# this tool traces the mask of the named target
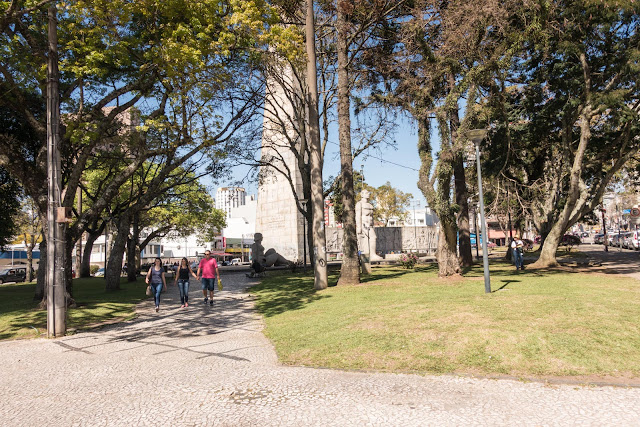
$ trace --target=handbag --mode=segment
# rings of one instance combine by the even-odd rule
[[[153,294],[151,289],[151,285],[148,285],[146,289],[146,295],[148,296],[152,296]]]

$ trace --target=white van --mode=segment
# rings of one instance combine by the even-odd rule
[[[239,265],[241,263],[241,259],[239,258],[235,258],[231,260],[230,264],[233,265]]]

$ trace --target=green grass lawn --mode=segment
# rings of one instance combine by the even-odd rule
[[[105,292],[105,283],[103,278],[73,279],[73,291],[77,306],[68,310],[67,328],[71,330],[86,328],[106,321],[123,320],[134,317],[134,305],[146,297],[144,281],[140,280],[136,283],[128,283],[125,278],[121,282],[121,291]],[[46,335],[46,310],[37,310],[37,304],[33,302],[35,283],[0,285],[0,339],[8,339],[37,337]]]
[[[432,373],[502,374],[520,376],[640,376],[640,282],[628,277],[558,271],[542,272],[516,272],[509,264],[498,262],[491,264],[493,293],[485,294],[481,266],[475,267],[458,280],[438,279],[436,267],[418,267],[415,272],[396,268],[375,268],[372,276],[362,285],[313,291],[313,277],[300,274],[272,275],[251,290],[257,297],[257,308],[265,316],[267,336],[272,340],[282,363],[318,367]],[[329,280],[334,284],[338,279],[335,272]]]

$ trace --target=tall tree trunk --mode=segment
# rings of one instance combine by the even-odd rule
[[[556,222],[552,227],[544,242],[539,259],[530,267],[534,268],[546,268],[558,266],[556,256],[557,249],[565,232],[568,228],[571,217],[580,195],[580,178],[582,173],[584,156],[591,136],[591,132],[590,123],[593,116],[593,110],[590,103],[588,102],[590,97],[587,90],[587,103],[582,109],[579,122],[580,130],[580,138],[578,146],[575,152],[570,174],[570,179],[566,202],[561,214]],[[566,130],[563,136],[566,140],[570,139],[570,130]],[[590,80],[587,78],[586,84],[590,87]]]
[[[138,262],[139,256],[136,256],[140,253],[137,251],[139,239],[139,214],[135,213],[133,216],[132,227],[132,234],[131,238],[127,242],[127,274],[128,282],[136,282],[137,278]]]
[[[458,109],[458,103],[452,103],[447,113],[449,120],[449,130],[454,154],[452,161],[455,187],[455,201],[458,206],[457,219],[457,225],[458,231],[457,235],[460,257],[460,262],[463,267],[470,267],[473,263],[471,248],[469,217],[468,196],[464,165],[465,143],[467,138],[461,138],[458,131],[460,127],[460,121]],[[450,93],[456,93],[456,83],[454,73],[452,72],[447,76]]]
[[[42,309],[46,308],[45,284],[46,280],[47,262],[46,249],[47,245],[45,236],[44,235],[40,245],[39,243],[40,256],[37,273],[37,278],[34,297],[33,300],[39,302],[40,302],[40,308]]]
[[[79,276],[80,271],[82,264],[82,248],[83,242],[82,238],[84,233],[79,231],[79,237],[76,242],[76,259],[75,266],[76,276]],[[82,213],[82,188],[78,187],[76,194],[77,202],[77,210],[80,216]]]
[[[87,239],[83,248],[84,253],[82,259],[82,263],[79,277],[86,278],[91,277],[91,256],[93,248],[94,243],[102,234],[104,225],[96,230],[87,232]]]
[[[443,147],[440,153],[434,176],[430,179],[430,174],[433,161],[431,149],[428,118],[418,118],[418,150],[421,162],[418,185],[429,205],[434,209],[440,220],[440,228],[437,253],[436,254],[439,271],[439,276],[444,277],[460,274],[460,264],[457,256],[456,245],[456,235],[457,231],[455,214],[451,208],[450,197],[450,184],[452,176],[452,154],[450,149]],[[437,192],[433,184],[437,179]],[[443,146],[446,137],[443,137]]]
[[[348,31],[348,25],[345,14],[344,7],[338,1],[337,14],[337,33],[338,79],[338,113],[339,135],[341,167],[342,200],[344,208],[343,218],[343,256],[340,276],[338,284],[351,285],[360,283],[356,229],[354,184],[353,179],[353,165],[350,126],[350,95],[348,71],[348,47],[347,43]]]
[[[32,272],[33,268],[33,249],[35,245],[35,236],[32,234],[28,235],[25,232],[24,237],[24,242],[27,254],[27,263],[26,282],[30,282],[33,281],[33,276]],[[29,236],[32,239],[29,242]]]
[[[120,279],[122,268],[125,248],[129,233],[131,222],[130,216],[123,212],[118,221],[118,225],[115,237],[109,254],[107,267],[105,269],[106,290],[120,290]]]
[[[326,243],[324,223],[324,209],[322,173],[322,148],[320,142],[320,130],[318,108],[317,70],[316,61],[315,38],[314,5],[312,0],[307,0],[306,23],[307,80],[308,88],[308,95],[310,150],[311,184],[311,201],[313,213],[313,253],[315,258],[314,269],[314,289],[319,290],[326,289],[328,285],[326,254]]]
[[[460,256],[460,262],[463,267],[468,267],[473,264],[473,260],[470,233],[469,209],[468,200],[468,194],[462,153],[456,155],[454,162],[454,168],[455,190],[456,202],[459,206],[459,210],[457,214],[458,236]]]

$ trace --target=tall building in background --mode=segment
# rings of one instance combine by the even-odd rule
[[[225,211],[227,219],[231,217],[231,209],[246,205],[246,196],[245,189],[240,187],[221,187],[217,189],[215,201],[215,208]]]

